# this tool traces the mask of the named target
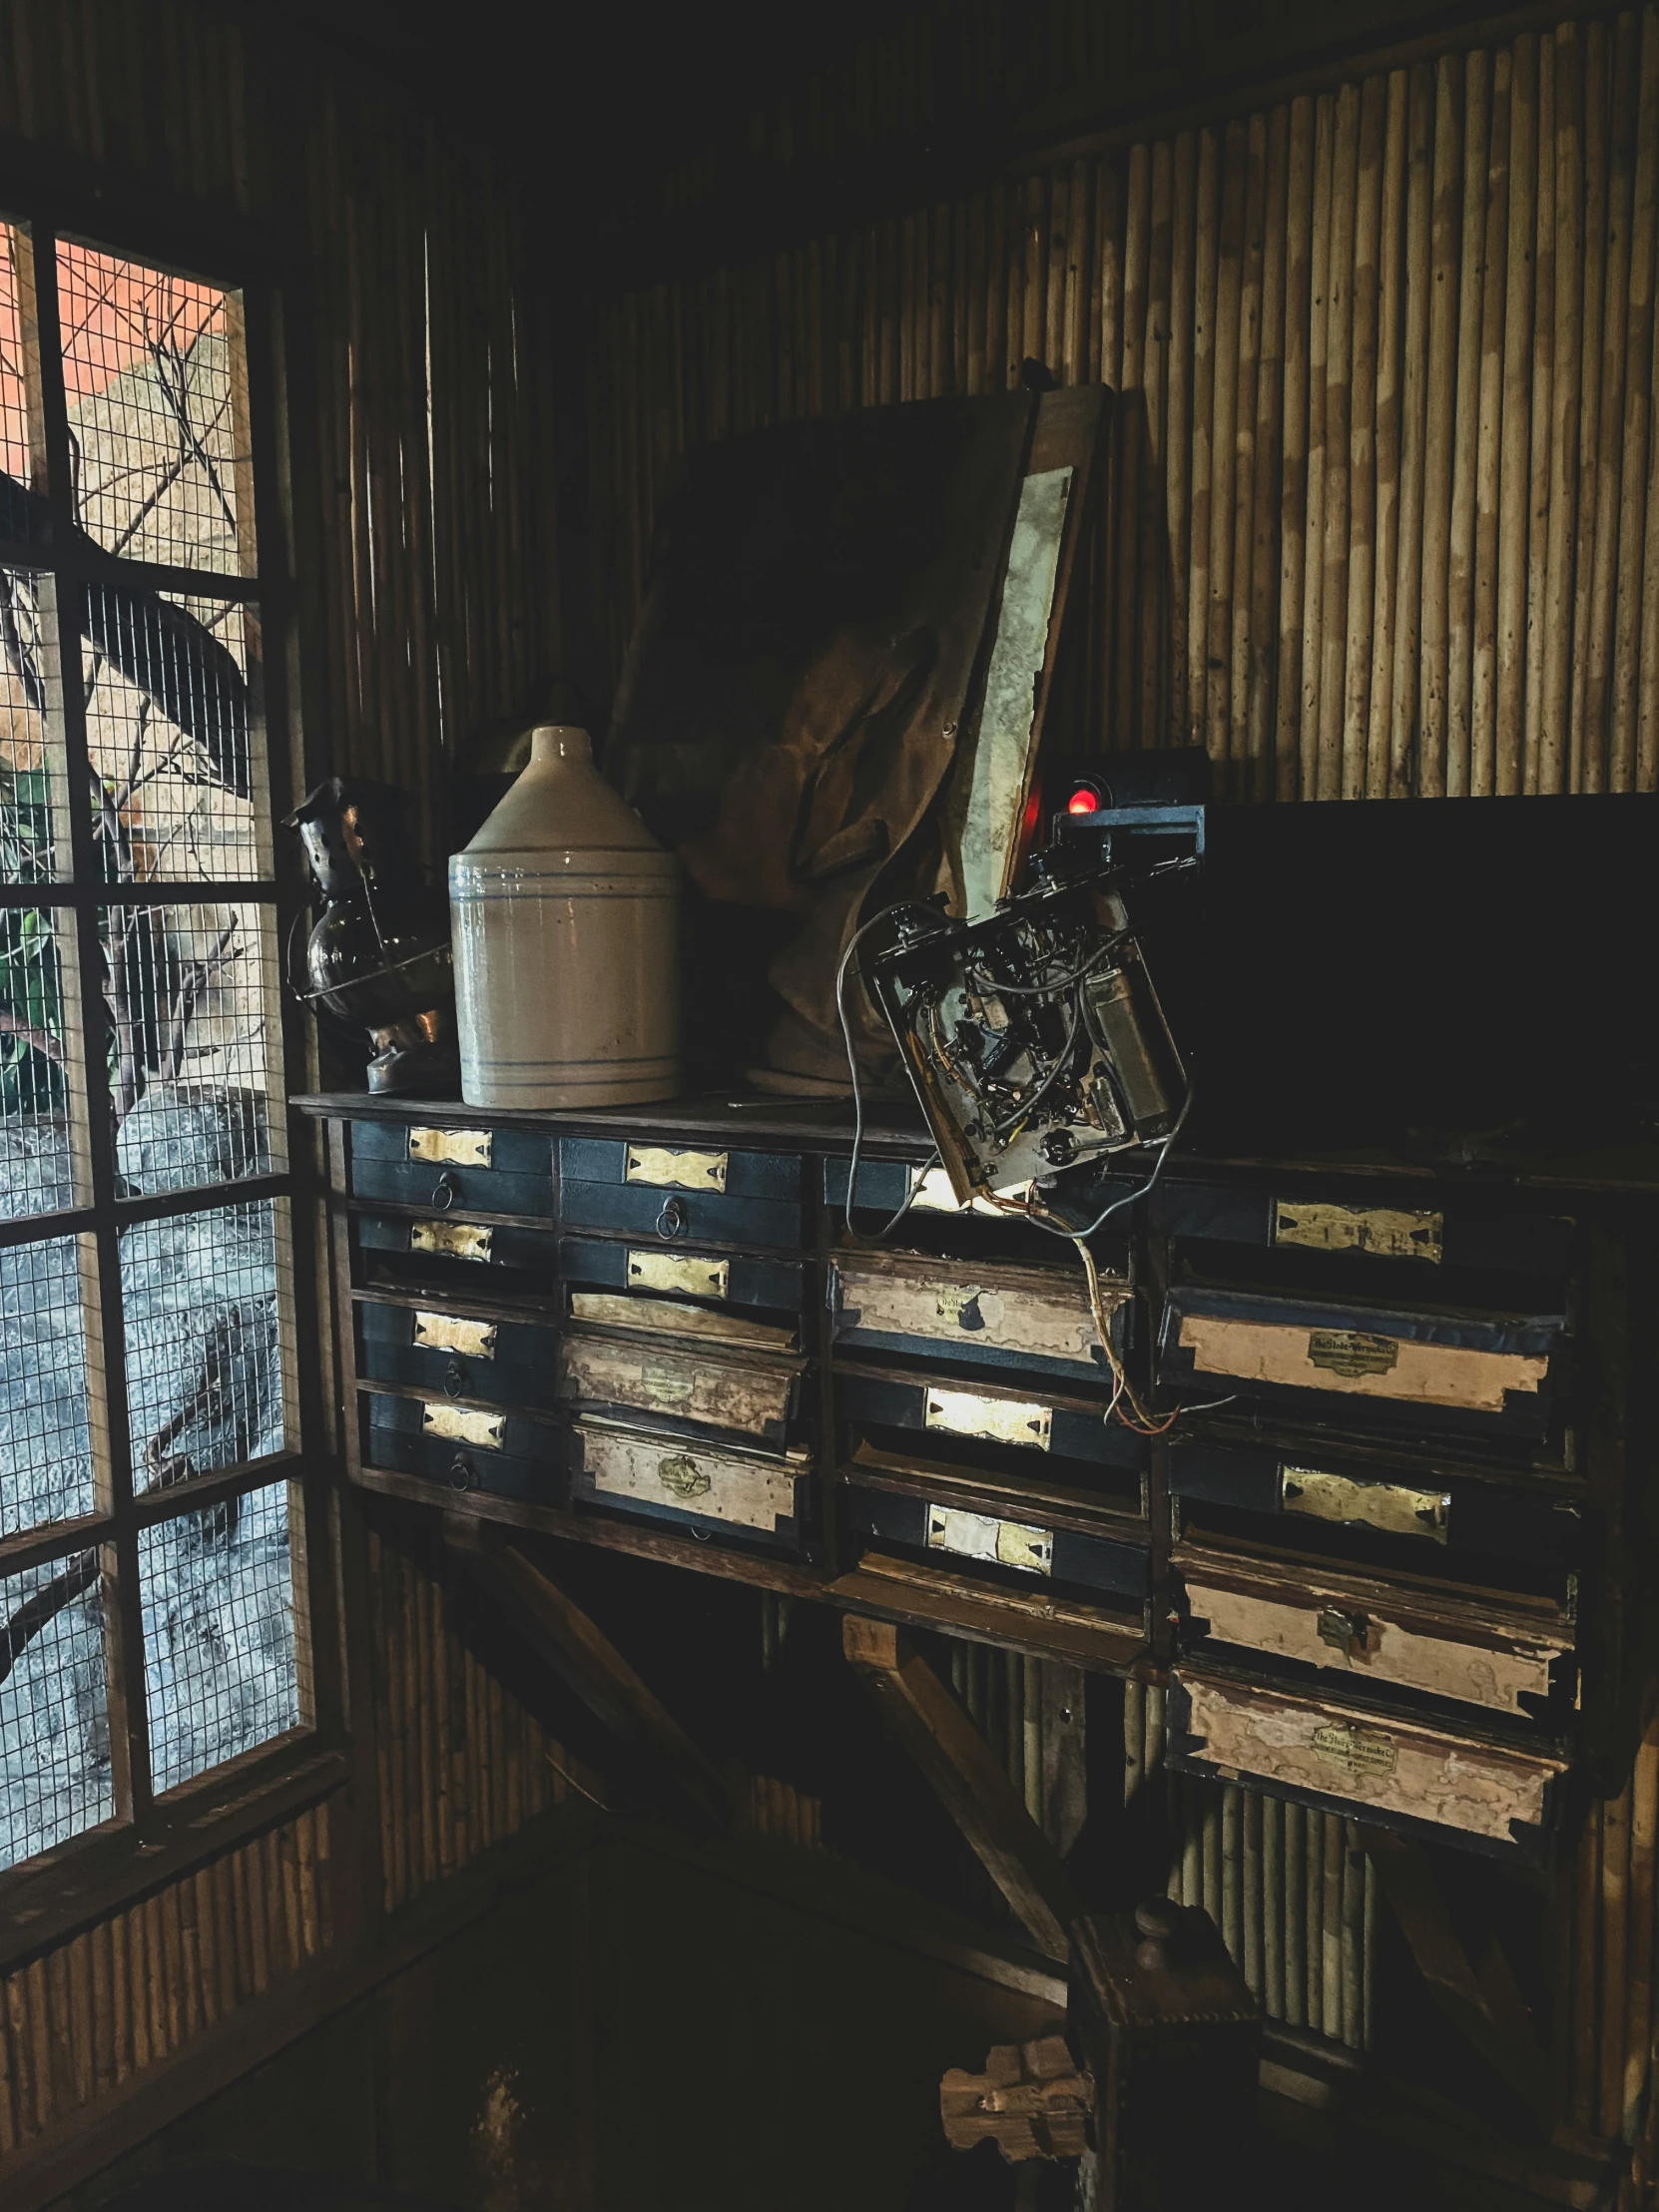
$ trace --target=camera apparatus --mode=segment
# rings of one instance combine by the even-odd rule
[[[1170,1142],[1185,1115],[1191,1088],[1131,923],[1127,901],[1138,881],[1195,865],[1191,859],[1165,860],[1138,871],[1112,861],[1109,838],[1103,848],[1062,840],[1031,856],[1027,889],[1000,902],[992,915],[972,923],[951,923],[932,905],[906,904],[891,910],[892,941],[864,962],[865,984],[887,1018],[958,1204],[1030,1183],[1043,1183],[1096,1156]]]

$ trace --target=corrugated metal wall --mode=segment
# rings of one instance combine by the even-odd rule
[[[1656,187],[1659,183],[1659,17],[1651,6],[1444,55],[1032,174],[609,300],[594,315],[590,360],[595,597],[604,644],[618,666],[645,574],[657,485],[679,451],[706,439],[840,408],[1015,384],[1029,356],[1067,382],[1102,379],[1122,392],[1108,512],[1077,586],[1087,599],[1086,652],[1065,697],[1065,750],[1206,744],[1233,797],[1322,798],[1654,789],[1659,773],[1659,440],[1652,434]]]

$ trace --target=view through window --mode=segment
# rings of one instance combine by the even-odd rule
[[[146,1822],[158,1797],[310,1721],[289,1543],[287,1457],[296,1447],[275,899],[260,677],[260,615],[241,303],[236,293],[18,225],[0,228],[0,1868],[14,1866],[105,1823]]]

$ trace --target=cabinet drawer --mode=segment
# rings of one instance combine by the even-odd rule
[[[1028,1501],[988,1492],[979,1496],[921,1486],[874,1483],[856,1470],[842,1471],[851,1527],[856,1534],[918,1558],[947,1576],[993,1570],[1029,1583],[1060,1587],[1109,1599],[1118,1609],[1143,1607],[1151,1586],[1151,1555],[1144,1537],[1102,1534],[1041,1515]]]
[[[729,1445],[712,1445],[683,1436],[589,1418],[573,1424],[573,1493],[595,1505],[692,1527],[698,1532],[737,1536],[800,1552],[809,1533],[810,1460],[804,1451],[775,1457]]]
[[[649,1414],[675,1428],[714,1428],[783,1445],[797,1407],[801,1381],[801,1363],[737,1356],[715,1348],[664,1341],[658,1346],[577,1326],[560,1341],[560,1398],[584,1407],[622,1407]]]
[[[804,1231],[802,1163],[797,1155],[731,1151],[582,1139],[560,1139],[562,1216],[571,1226],[608,1229],[670,1244],[703,1240],[788,1247],[799,1245]]]
[[[1566,1761],[1491,1740],[1377,1714],[1336,1701],[1272,1690],[1183,1667],[1170,1680],[1168,1761],[1179,1771],[1252,1783],[1359,1817],[1435,1832],[1438,1839],[1538,1858],[1555,1813],[1556,1785]]]
[[[1526,1601],[1349,1576],[1182,1545],[1172,1559],[1185,1591],[1184,1645],[1226,1646],[1269,1663],[1325,1669],[1382,1687],[1452,1701],[1516,1719],[1565,1718],[1571,1706],[1573,1626],[1563,1609],[1543,1600]]]
[[[1571,1220],[1540,1214],[1474,1211],[1425,1202],[1410,1191],[1320,1193],[1164,1181],[1155,1204],[1160,1226],[1172,1237],[1390,1264],[1385,1279],[1403,1285],[1417,1280],[1427,1285],[1456,1273],[1503,1276],[1554,1284],[1564,1282],[1573,1227]]]
[[[526,1288],[551,1291],[556,1271],[557,1240],[551,1231],[469,1220],[449,1214],[414,1218],[363,1213],[352,1216],[358,1251],[396,1280],[456,1284],[488,1274]]]
[[[598,1289],[646,1293],[665,1297],[717,1301],[735,1306],[800,1313],[804,1303],[806,1270],[801,1262],[738,1253],[698,1252],[653,1236],[641,1245],[613,1239],[564,1238],[561,1243],[562,1268],[567,1283]]]
[[[1562,1349],[1565,1322],[1557,1316],[1510,1319],[1426,1314],[1349,1302],[1331,1303],[1185,1286],[1172,1291],[1166,1304],[1158,1358],[1159,1381],[1169,1392],[1215,1396],[1225,1389],[1307,1406],[1311,1413],[1331,1417],[1335,1408],[1398,1424],[1401,1419],[1454,1432],[1541,1437],[1549,1428],[1553,1374]]]
[[[556,1334],[552,1327],[514,1321],[499,1315],[483,1316],[360,1299],[356,1303],[358,1373],[366,1380],[418,1384],[451,1396],[550,1408],[557,1400]]]
[[[352,1123],[349,1179],[352,1195],[413,1205],[442,1213],[454,1210],[551,1217],[553,1210],[552,1139],[523,1132],[382,1122]]]
[[[365,1455],[369,1463],[423,1476],[459,1492],[477,1490],[534,1502],[557,1502],[558,1430],[515,1413],[364,1389],[360,1392],[365,1416]]]
[[[976,1268],[915,1255],[836,1253],[830,1263],[830,1297],[837,1345],[1099,1380],[1110,1379],[1082,1271],[991,1265]],[[1127,1336],[1132,1293],[1119,1278],[1102,1278],[1102,1301],[1117,1348]]]
[[[638,1294],[573,1289],[567,1294],[572,1321],[677,1340],[689,1347],[695,1344],[792,1356],[800,1350],[800,1331],[793,1321],[758,1317],[747,1310]]]

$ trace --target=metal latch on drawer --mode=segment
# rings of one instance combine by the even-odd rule
[[[413,1340],[415,1348],[448,1351],[491,1362],[496,1354],[497,1326],[480,1321],[433,1313],[417,1312],[414,1317]]]
[[[1051,1530],[958,1510],[932,1506],[928,1508],[927,1547],[1044,1576],[1051,1573],[1053,1542]]]
[[[1366,1209],[1328,1203],[1297,1203],[1276,1201],[1274,1243],[1332,1251],[1354,1251],[1382,1257],[1417,1259],[1430,1264],[1441,1263],[1443,1218],[1439,1213],[1382,1209]]]
[[[423,1406],[422,1429],[425,1434],[496,1450],[503,1449],[505,1416],[450,1404],[428,1403]]]
[[[729,1262],[666,1253],[629,1249],[626,1256],[627,1279],[630,1286],[677,1296],[726,1300],[729,1294]]]
[[[455,1165],[488,1167],[491,1163],[493,1135],[490,1131],[412,1127],[408,1130],[407,1157],[412,1160]]]
[[[1048,1406],[956,1391],[930,1388],[925,1393],[924,1424],[926,1428],[1047,1450],[1050,1446],[1052,1411]]]
[[[459,1222],[427,1220],[413,1223],[410,1229],[410,1251],[440,1254],[464,1260],[485,1263],[491,1259],[493,1227]]]
[[[1322,1470],[1288,1464],[1280,1466],[1282,1509],[1328,1521],[1365,1525],[1384,1533],[1424,1538],[1445,1544],[1448,1536],[1450,1494],[1377,1481],[1358,1480]]]
[[[625,1179],[630,1184],[724,1193],[727,1185],[730,1155],[664,1147],[627,1147]]]

